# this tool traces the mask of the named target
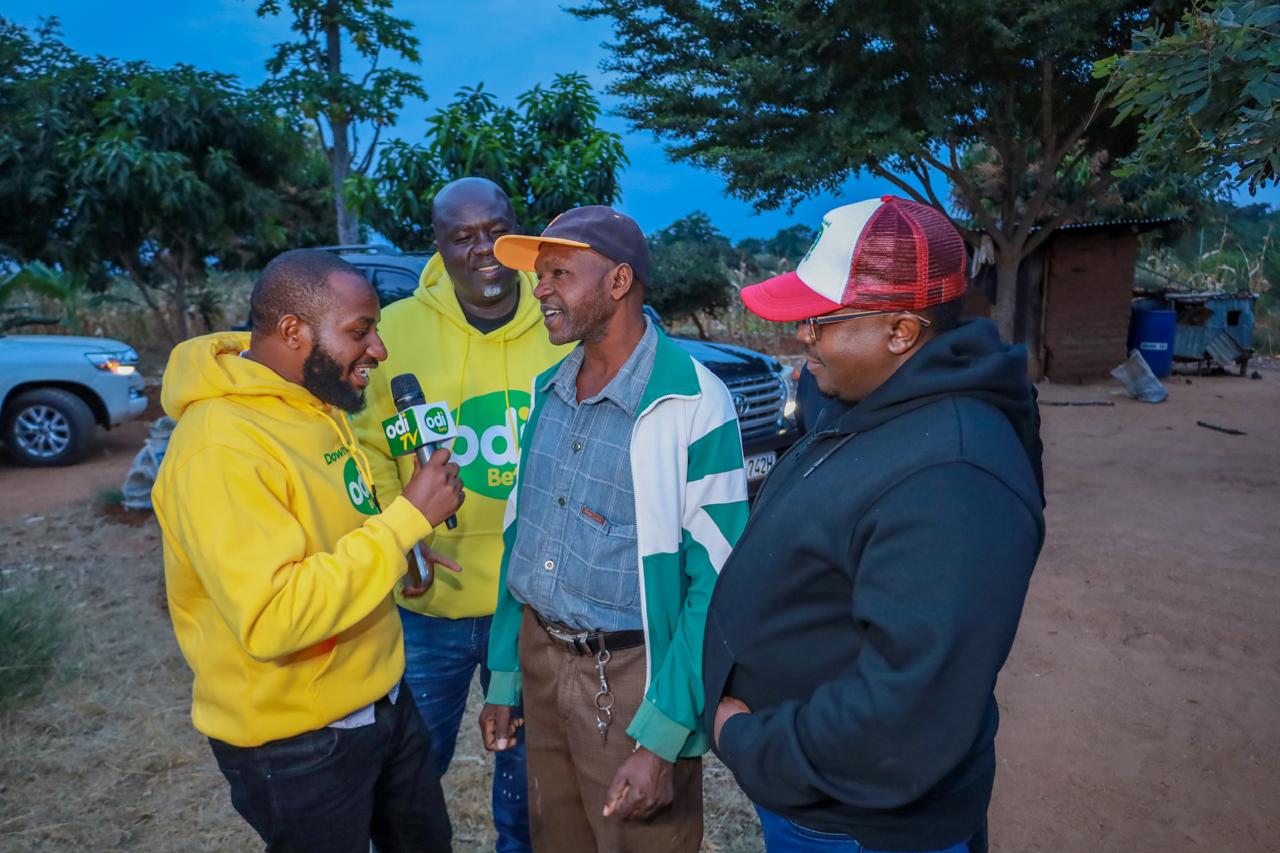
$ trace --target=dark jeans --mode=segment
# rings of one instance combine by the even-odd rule
[[[405,678],[430,733],[437,774],[443,777],[451,761],[475,672],[479,669],[482,689],[487,691],[490,673],[486,664],[492,616],[455,619],[425,616],[401,607],[400,611],[405,641],[406,669]],[[492,792],[492,814],[497,837],[496,853],[529,853],[530,841],[524,735],[521,730],[515,747],[496,754]]]
[[[807,828],[767,810],[756,803],[755,807],[759,816],[767,853],[843,853],[882,853],[859,843],[852,837]],[[985,824],[980,831],[968,840],[931,853],[987,853],[987,834]]]
[[[375,723],[355,729],[325,728],[247,749],[209,739],[219,768],[230,785],[232,804],[265,841],[267,853],[368,853],[371,840],[380,853],[446,853],[451,850],[451,828],[439,780],[434,771],[429,738],[409,691],[402,688],[394,705],[386,697],[375,704]]]

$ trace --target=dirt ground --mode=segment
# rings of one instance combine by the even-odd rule
[[[96,442],[83,461],[72,467],[37,469],[16,466],[0,451],[0,519],[39,512],[71,503],[106,489],[119,489],[147,435],[150,422],[134,419],[109,431],[98,428]]]
[[[1280,371],[1265,371],[1263,381],[1223,377],[1170,381],[1168,403],[1147,406],[1116,395],[1114,386],[1041,386],[1042,403],[1109,402],[1114,406],[1044,406],[1049,529],[1016,644],[997,689],[1003,716],[991,830],[994,851],[1263,851],[1280,849],[1280,536],[1276,506],[1280,503]],[[261,849],[233,811],[206,745],[189,725],[189,674],[177,652],[163,607],[158,530],[152,520],[136,528],[98,515],[90,498],[99,485],[118,486],[133,452],[123,448],[119,476],[107,477],[111,458],[55,473],[0,469],[0,590],[38,582],[65,605],[70,631],[60,671],[40,698],[0,716],[0,851],[232,851]],[[487,788],[492,765],[468,724],[446,783],[460,851],[492,849]],[[707,851],[760,851],[756,821],[723,766],[707,761]],[[1247,432],[1237,437],[1197,426],[1198,419]]]

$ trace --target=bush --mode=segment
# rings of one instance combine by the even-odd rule
[[[57,604],[52,592],[43,585],[36,585],[28,588],[0,590],[0,709],[5,709],[38,694],[44,682],[52,672],[63,638],[63,608]]]

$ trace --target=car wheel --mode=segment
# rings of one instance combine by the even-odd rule
[[[21,393],[5,407],[2,435],[9,455],[19,464],[31,466],[56,466],[72,464],[82,458],[93,443],[95,422],[92,412],[82,399],[71,392],[55,388],[42,388]]]

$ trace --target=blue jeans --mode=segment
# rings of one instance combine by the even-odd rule
[[[405,679],[429,731],[437,773],[442,778],[452,759],[473,676],[479,666],[482,689],[488,690],[490,672],[486,666],[491,617],[453,619],[425,616],[399,607],[404,631],[406,663]],[[531,849],[528,821],[527,783],[524,740],[521,736],[516,747],[496,754],[492,796],[492,812],[497,837],[496,850],[500,853],[528,853]]]
[[[757,805],[755,807],[760,819],[767,853],[808,853],[812,851],[842,851],[846,853],[883,853],[864,846],[849,836],[806,828]],[[943,849],[928,853],[970,853],[972,841],[979,840],[976,835],[972,840],[959,842]],[[985,851],[985,842],[978,849]]]

